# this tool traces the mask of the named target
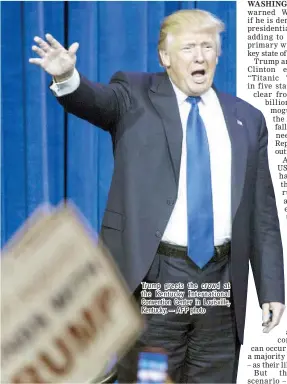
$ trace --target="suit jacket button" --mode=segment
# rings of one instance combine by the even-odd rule
[[[174,205],[174,200],[172,200],[168,199],[167,202],[168,205],[170,206]]]
[[[156,231],[155,235],[157,236],[155,237],[161,238],[162,236],[161,232],[160,231]]]

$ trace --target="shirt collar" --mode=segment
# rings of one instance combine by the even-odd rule
[[[173,87],[177,100],[179,106],[183,104],[186,100],[188,96],[175,85],[172,81],[170,77],[169,78],[169,79]],[[201,100],[204,105],[208,104],[215,95],[215,91],[211,88],[209,88],[206,92],[201,95]]]

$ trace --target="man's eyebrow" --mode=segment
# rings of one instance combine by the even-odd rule
[[[196,43],[197,42],[192,42],[188,41],[190,42],[184,42],[183,41],[182,46],[186,46],[195,45]]]
[[[194,40],[193,42],[189,41],[188,42],[184,42],[180,45],[185,46],[195,45],[197,44]],[[213,40],[209,39],[211,40],[205,40],[199,43],[199,45],[208,44],[213,44]]]

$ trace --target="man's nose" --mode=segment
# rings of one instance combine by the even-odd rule
[[[204,61],[204,57],[202,47],[198,46],[195,48],[194,55],[194,60],[197,62],[202,62]]]

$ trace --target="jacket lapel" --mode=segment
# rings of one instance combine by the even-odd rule
[[[237,112],[236,103],[233,98],[226,94],[216,92],[221,105],[225,119],[230,139],[231,145],[232,160],[231,169],[231,197],[232,221],[233,221],[240,203],[244,187],[248,150],[248,138],[246,128],[246,121],[241,117],[237,116]]]
[[[176,186],[178,186],[180,169],[181,153],[183,135],[179,111],[175,93],[166,73],[164,72],[155,75],[152,79],[152,83],[149,92],[150,99],[161,119],[168,147],[170,157]],[[241,117],[237,117],[237,113],[236,104],[233,98],[226,94],[220,93],[215,90],[222,108],[231,143],[232,162],[231,167],[231,191],[232,221],[234,218],[241,200],[244,185],[248,151],[248,139],[246,129],[246,121]]]
[[[150,99],[158,114],[162,121],[164,132],[167,142],[170,157],[172,165],[175,182],[178,187],[180,167],[182,140],[183,136],[180,116],[176,97],[172,86],[166,73],[164,72],[155,74],[152,78],[152,83],[149,92]]]

